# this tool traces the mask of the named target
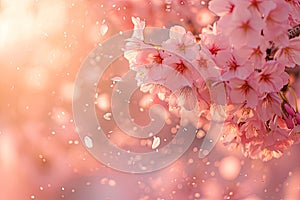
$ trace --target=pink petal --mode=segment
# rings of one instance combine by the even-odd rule
[[[247,101],[247,105],[251,108],[253,108],[257,105],[258,101],[258,97],[255,91],[254,90],[250,90],[246,96]]]

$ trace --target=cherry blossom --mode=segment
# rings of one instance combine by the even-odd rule
[[[196,109],[197,102],[196,95],[190,86],[185,86],[176,91],[170,95],[169,104],[169,106],[171,109],[175,107],[180,107],[185,109],[189,111]]]
[[[252,9],[256,10],[262,18],[263,17],[268,16],[271,10],[275,9],[276,5],[272,0],[250,0],[250,4],[249,8]]]
[[[227,85],[230,87],[229,92],[229,97],[232,103],[246,103],[246,106],[253,108],[257,105],[258,99],[258,95],[257,93],[247,80],[243,80],[235,78],[233,79],[231,79],[229,83]]]
[[[234,17],[232,17],[232,20],[226,22],[228,23],[225,25],[227,28],[225,34],[230,35],[229,40],[232,45],[234,45],[234,47],[239,48],[243,46],[256,47],[260,42],[262,36],[261,35],[261,31],[264,26],[264,24],[263,19],[259,16],[251,13],[250,11],[239,8],[234,11]]]
[[[216,33],[211,32],[204,32],[201,36],[201,45],[202,49],[205,53],[209,55],[210,53],[212,56],[216,56],[218,52],[219,52],[222,50],[226,50],[229,48],[229,44],[224,35]]]
[[[276,8],[270,11],[269,15],[268,15],[264,17],[265,23],[266,23],[264,29],[263,27],[263,32],[264,36],[267,41],[274,41],[282,43],[286,43],[288,39],[286,34],[289,28],[291,28],[288,22],[288,15],[291,11],[289,4],[284,1],[279,0],[275,0],[272,2],[276,3]]]
[[[200,49],[199,45],[196,42],[196,40],[194,36],[191,32],[186,32],[186,31],[183,27],[177,26],[175,26],[170,29],[170,39],[162,43],[162,47],[167,50],[174,53],[177,53],[183,56],[188,60],[192,60],[198,57],[198,52]]]
[[[285,70],[284,65],[278,62],[274,61],[269,61],[264,64],[262,68],[261,72],[256,72],[254,75],[254,79],[252,79],[252,82],[258,90],[258,92],[262,94],[266,91],[267,93],[280,91],[280,90],[284,85],[288,83],[289,76],[288,75],[284,70]]]
[[[266,93],[264,96],[260,97],[257,105],[256,110],[261,120],[266,121],[270,120],[274,115],[275,114],[279,116],[281,115],[280,102],[281,101],[279,95],[275,92],[273,93]]]
[[[298,38],[293,38],[286,44],[281,46],[280,45],[278,50],[276,53],[274,58],[283,64],[288,67],[295,67],[296,63],[298,65],[300,65],[300,39]]]
[[[247,57],[249,56],[243,56],[249,52],[240,51],[236,50],[231,51],[227,50],[228,51],[220,51],[215,58],[217,66],[219,66],[222,70],[222,80],[228,80],[232,78],[237,78],[244,79],[248,77],[254,70],[254,66],[251,66],[247,61]]]
[[[197,127],[204,123],[208,123],[211,118],[210,112],[214,106],[214,102],[211,98],[217,99],[217,96],[211,96],[209,88],[221,85],[227,93],[226,118],[221,140],[229,149],[240,149],[244,156],[265,161],[282,156],[285,150],[300,140],[300,116],[297,105],[290,102],[291,96],[295,96],[291,87],[292,80],[289,75],[291,68],[300,65],[300,40],[298,36],[298,27],[300,20],[300,5],[298,1],[269,0],[213,0],[209,2],[209,7],[219,18],[214,24],[205,28],[199,36],[200,42],[192,34],[180,26],[174,26],[170,28],[169,39],[163,42],[160,47],[143,42],[142,32],[136,32],[127,42],[133,47],[138,49],[144,45],[148,45],[149,49],[145,49],[140,52],[134,52],[133,48],[129,48],[124,52],[125,56],[128,51],[133,51],[133,56],[127,58],[136,71],[138,83],[143,91],[156,94],[169,104],[169,108],[183,109],[195,112],[198,118]],[[143,29],[145,25],[137,18],[132,19],[136,27]],[[130,42],[138,37],[140,39],[132,46]]]

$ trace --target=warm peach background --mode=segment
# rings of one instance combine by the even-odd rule
[[[110,36],[133,27],[130,21],[131,16],[140,16],[150,26],[169,26],[180,23],[195,33],[199,33],[202,26],[214,21],[214,16],[205,9],[206,1],[190,0],[179,1],[175,0],[154,0],[150,1],[134,0],[112,1],[86,0],[0,0],[0,7],[0,155],[0,200],[34,199],[49,200],[66,199],[117,200],[200,199],[234,199],[255,200],[274,199],[295,200],[300,199],[300,146],[296,145],[281,158],[265,163],[258,160],[244,159],[239,152],[229,152],[219,144],[208,157],[202,160],[197,158],[197,147],[202,140],[197,139],[188,152],[179,160],[167,168],[160,171],[142,175],[126,174],[109,169],[98,162],[87,152],[74,129],[72,117],[72,93],[74,80],[83,60],[96,45]],[[102,101],[102,110],[108,109]],[[140,144],[146,145],[152,141],[144,141]]]

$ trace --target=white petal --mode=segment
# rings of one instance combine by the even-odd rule
[[[156,149],[160,144],[160,138],[156,136],[154,136],[152,145],[152,149]]]
[[[103,37],[107,32],[108,30],[108,26],[105,24],[104,24],[100,26],[100,32]]]

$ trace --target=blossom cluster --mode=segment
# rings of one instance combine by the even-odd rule
[[[170,109],[176,108],[195,111],[199,119],[197,124],[199,128],[205,120],[209,120],[213,103],[209,88],[222,84],[226,93],[226,118],[221,141],[230,148],[239,148],[245,156],[266,161],[274,157],[279,158],[286,149],[297,142],[300,136],[300,116],[294,91],[292,87],[293,74],[288,73],[300,63],[300,37],[298,37],[300,20],[300,2],[296,0],[214,0],[209,2],[209,9],[219,17],[215,24],[203,30],[199,36],[195,36],[180,26],[175,26],[170,29],[169,39],[158,45],[151,44],[144,41],[144,35],[145,22],[133,17],[134,32],[131,38],[127,40],[124,54],[130,64],[130,68],[136,72],[136,79],[142,91],[157,94],[159,98],[169,103]]]

